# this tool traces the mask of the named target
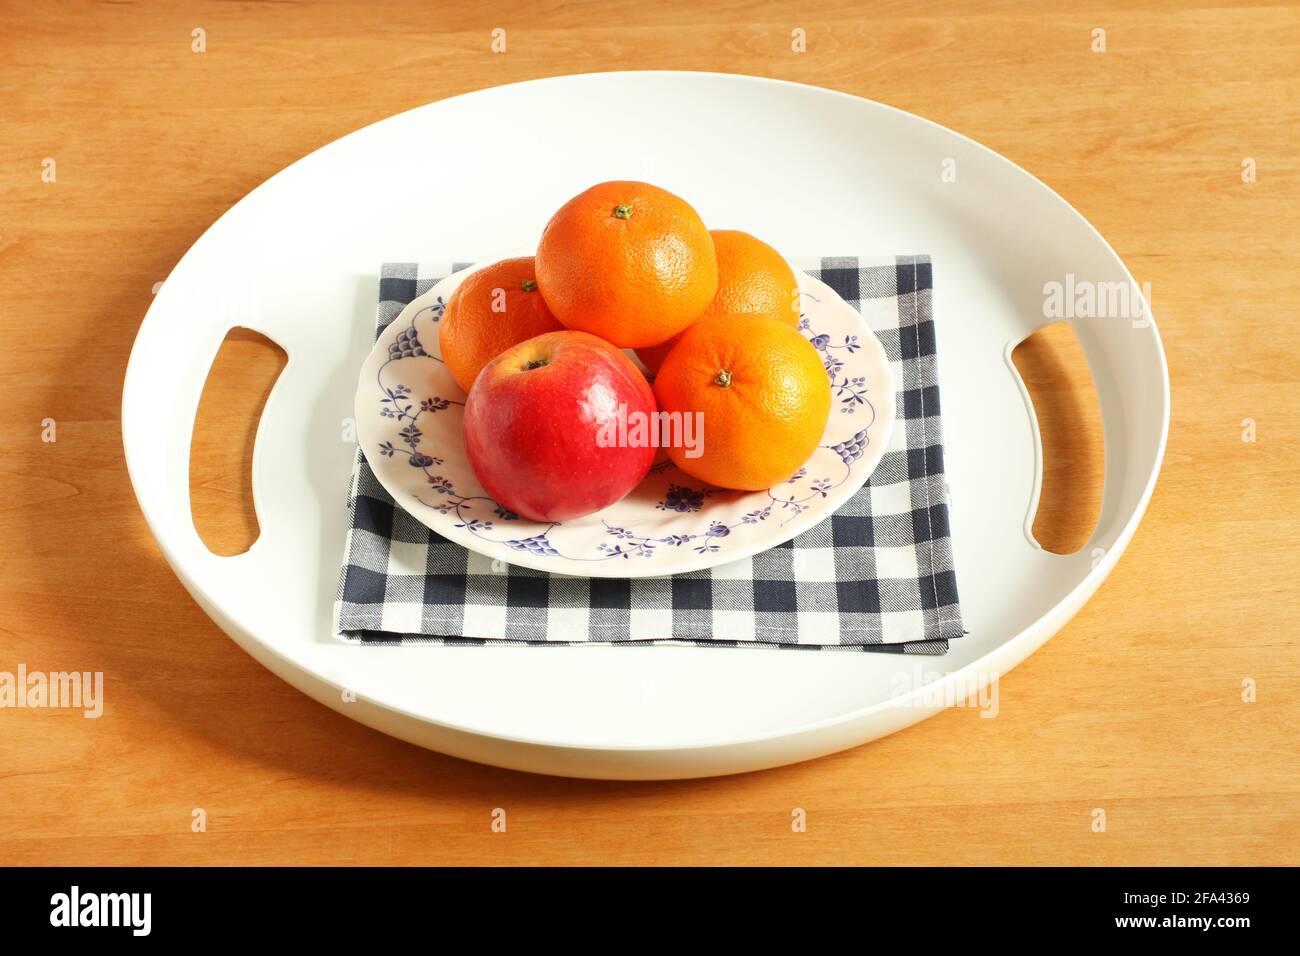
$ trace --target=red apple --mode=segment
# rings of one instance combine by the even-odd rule
[[[463,428],[470,464],[487,493],[503,506],[533,521],[558,522],[596,512],[620,500],[641,482],[655,458],[655,449],[650,441],[628,448],[627,435],[637,433],[627,425],[640,419],[651,425],[656,422],[657,405],[650,384],[627,356],[602,338],[580,331],[557,331],[537,336],[507,349],[480,371],[466,400]]]

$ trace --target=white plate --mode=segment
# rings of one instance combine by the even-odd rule
[[[432,104],[379,122],[311,154],[256,189],[206,232],[168,277],[140,328],[124,383],[122,423],[127,465],[146,520],[168,561],[201,606],[249,653],[292,684],[344,714],[412,742],[471,759],[540,772],[623,778],[678,777],[743,771],[795,761],[862,743],[930,716],[957,694],[1010,669],[1061,627],[1113,568],[1136,529],[1156,480],[1168,425],[1168,374],[1153,321],[1071,317],[1097,385],[1105,438],[1105,489],[1098,528],[1079,554],[1058,557],[1039,548],[1028,533],[1042,469],[1035,420],[1009,358],[1011,348],[1043,323],[1046,282],[1132,282],[1132,276],[1098,233],[1059,196],[1014,164],[963,136],[896,109],[832,91],[758,78],[694,73],[618,73],[564,77],[494,88]],[[955,561],[967,634],[942,658],[695,648],[358,647],[334,639],[330,620],[347,522],[346,485],[356,448],[349,425],[357,371],[372,344],[376,271],[384,260],[473,261],[532,242],[561,200],[610,177],[647,180],[693,199],[704,220],[747,231],[794,252],[931,253]],[[255,327],[286,349],[289,363],[266,403],[256,442],[251,483],[262,535],[250,551],[235,558],[214,557],[199,540],[189,512],[188,447],[204,379],[231,326]],[[503,128],[513,142],[546,144],[527,153],[500,147]],[[949,728],[986,747],[973,724]],[[590,116],[617,113],[624,122],[592,125]]]
[[[827,368],[834,387],[831,412],[822,442],[807,462],[787,481],[760,493],[715,489],[682,472],[662,454],[644,481],[623,500],[597,513],[561,523],[539,523],[519,518],[488,495],[476,478],[465,452],[462,428],[465,394],[450,376],[441,358],[438,326],[444,305],[471,268],[450,275],[411,303],[383,331],[360,371],[354,405],[358,438],[378,481],[410,515],[447,539],[496,560],[545,571],[593,577],[648,577],[690,572],[736,561],[780,544],[823,521],[860,488],[884,455],[894,418],[894,385],[885,351],[861,316],[828,286],[798,271],[801,298],[800,329],[807,339],[826,342],[837,362]]]

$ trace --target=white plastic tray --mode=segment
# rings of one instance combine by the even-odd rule
[[[952,687],[967,689],[1012,668],[1065,623],[1113,568],[1136,528],[1156,480],[1168,427],[1170,386],[1155,323],[1126,317],[1072,319],[1097,385],[1104,424],[1105,487],[1098,529],[1080,553],[1058,557],[1039,548],[1028,533],[1042,472],[1035,419],[1009,357],[1012,347],[1044,323],[1044,285],[1051,282],[1133,283],[1130,274],[1101,236],[1059,196],[1009,161],[952,131],[889,107],[827,90],[751,77],[685,73],[617,73],[556,78],[491,89],[425,106],[367,127],[311,154],[256,189],[206,232],[169,276],[139,330],[123,390],[123,435],[130,475],[146,519],[170,565],[207,613],[255,658],[298,688],[353,719],[420,745],[487,763],[548,773],[617,778],[681,777],[745,771],[804,759],[868,741],[932,715]],[[594,182],[615,178],[646,179],[690,198],[712,228],[741,228],[800,255],[926,253],[932,256],[955,557],[968,634],[943,658],[684,648],[356,647],[331,637],[330,618],[346,524],[345,487],[355,446],[340,439],[373,327],[376,269],[382,260],[468,261],[533,241],[554,207]],[[235,325],[258,329],[285,349],[289,362],[266,403],[254,453],[253,492],[262,535],[250,552],[230,559],[211,555],[195,532],[187,495],[190,436],[203,384],[224,335]],[[900,692],[917,666],[940,682]],[[592,124],[589,117],[618,114],[619,124]]]

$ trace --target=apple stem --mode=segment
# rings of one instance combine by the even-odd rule
[[[522,370],[531,370],[545,366],[549,364],[548,360],[544,359],[537,359],[535,360],[531,360],[523,366]]]
[[[626,220],[632,216],[633,210],[633,206],[624,204],[616,206],[613,211],[613,215],[617,218]]]
[[[729,370],[723,369],[718,372],[714,379],[714,384],[720,387],[725,388],[729,387],[732,382],[732,374]]]

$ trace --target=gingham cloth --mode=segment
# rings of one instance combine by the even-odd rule
[[[433,533],[394,504],[359,451],[347,499],[351,517],[336,606],[336,632],[347,641],[381,644],[401,643],[562,645],[600,643],[824,649],[940,654],[963,632],[949,534],[948,494],[944,478],[935,334],[931,306],[932,270],[928,256],[869,260],[849,257],[797,261],[793,264],[826,283],[863,315],[883,344],[897,382],[897,418],[887,453],[865,486],[825,522],[766,552],[709,570],[658,578],[618,579],[573,577],[495,563]],[[377,335],[447,270],[396,262],[382,266]]]

